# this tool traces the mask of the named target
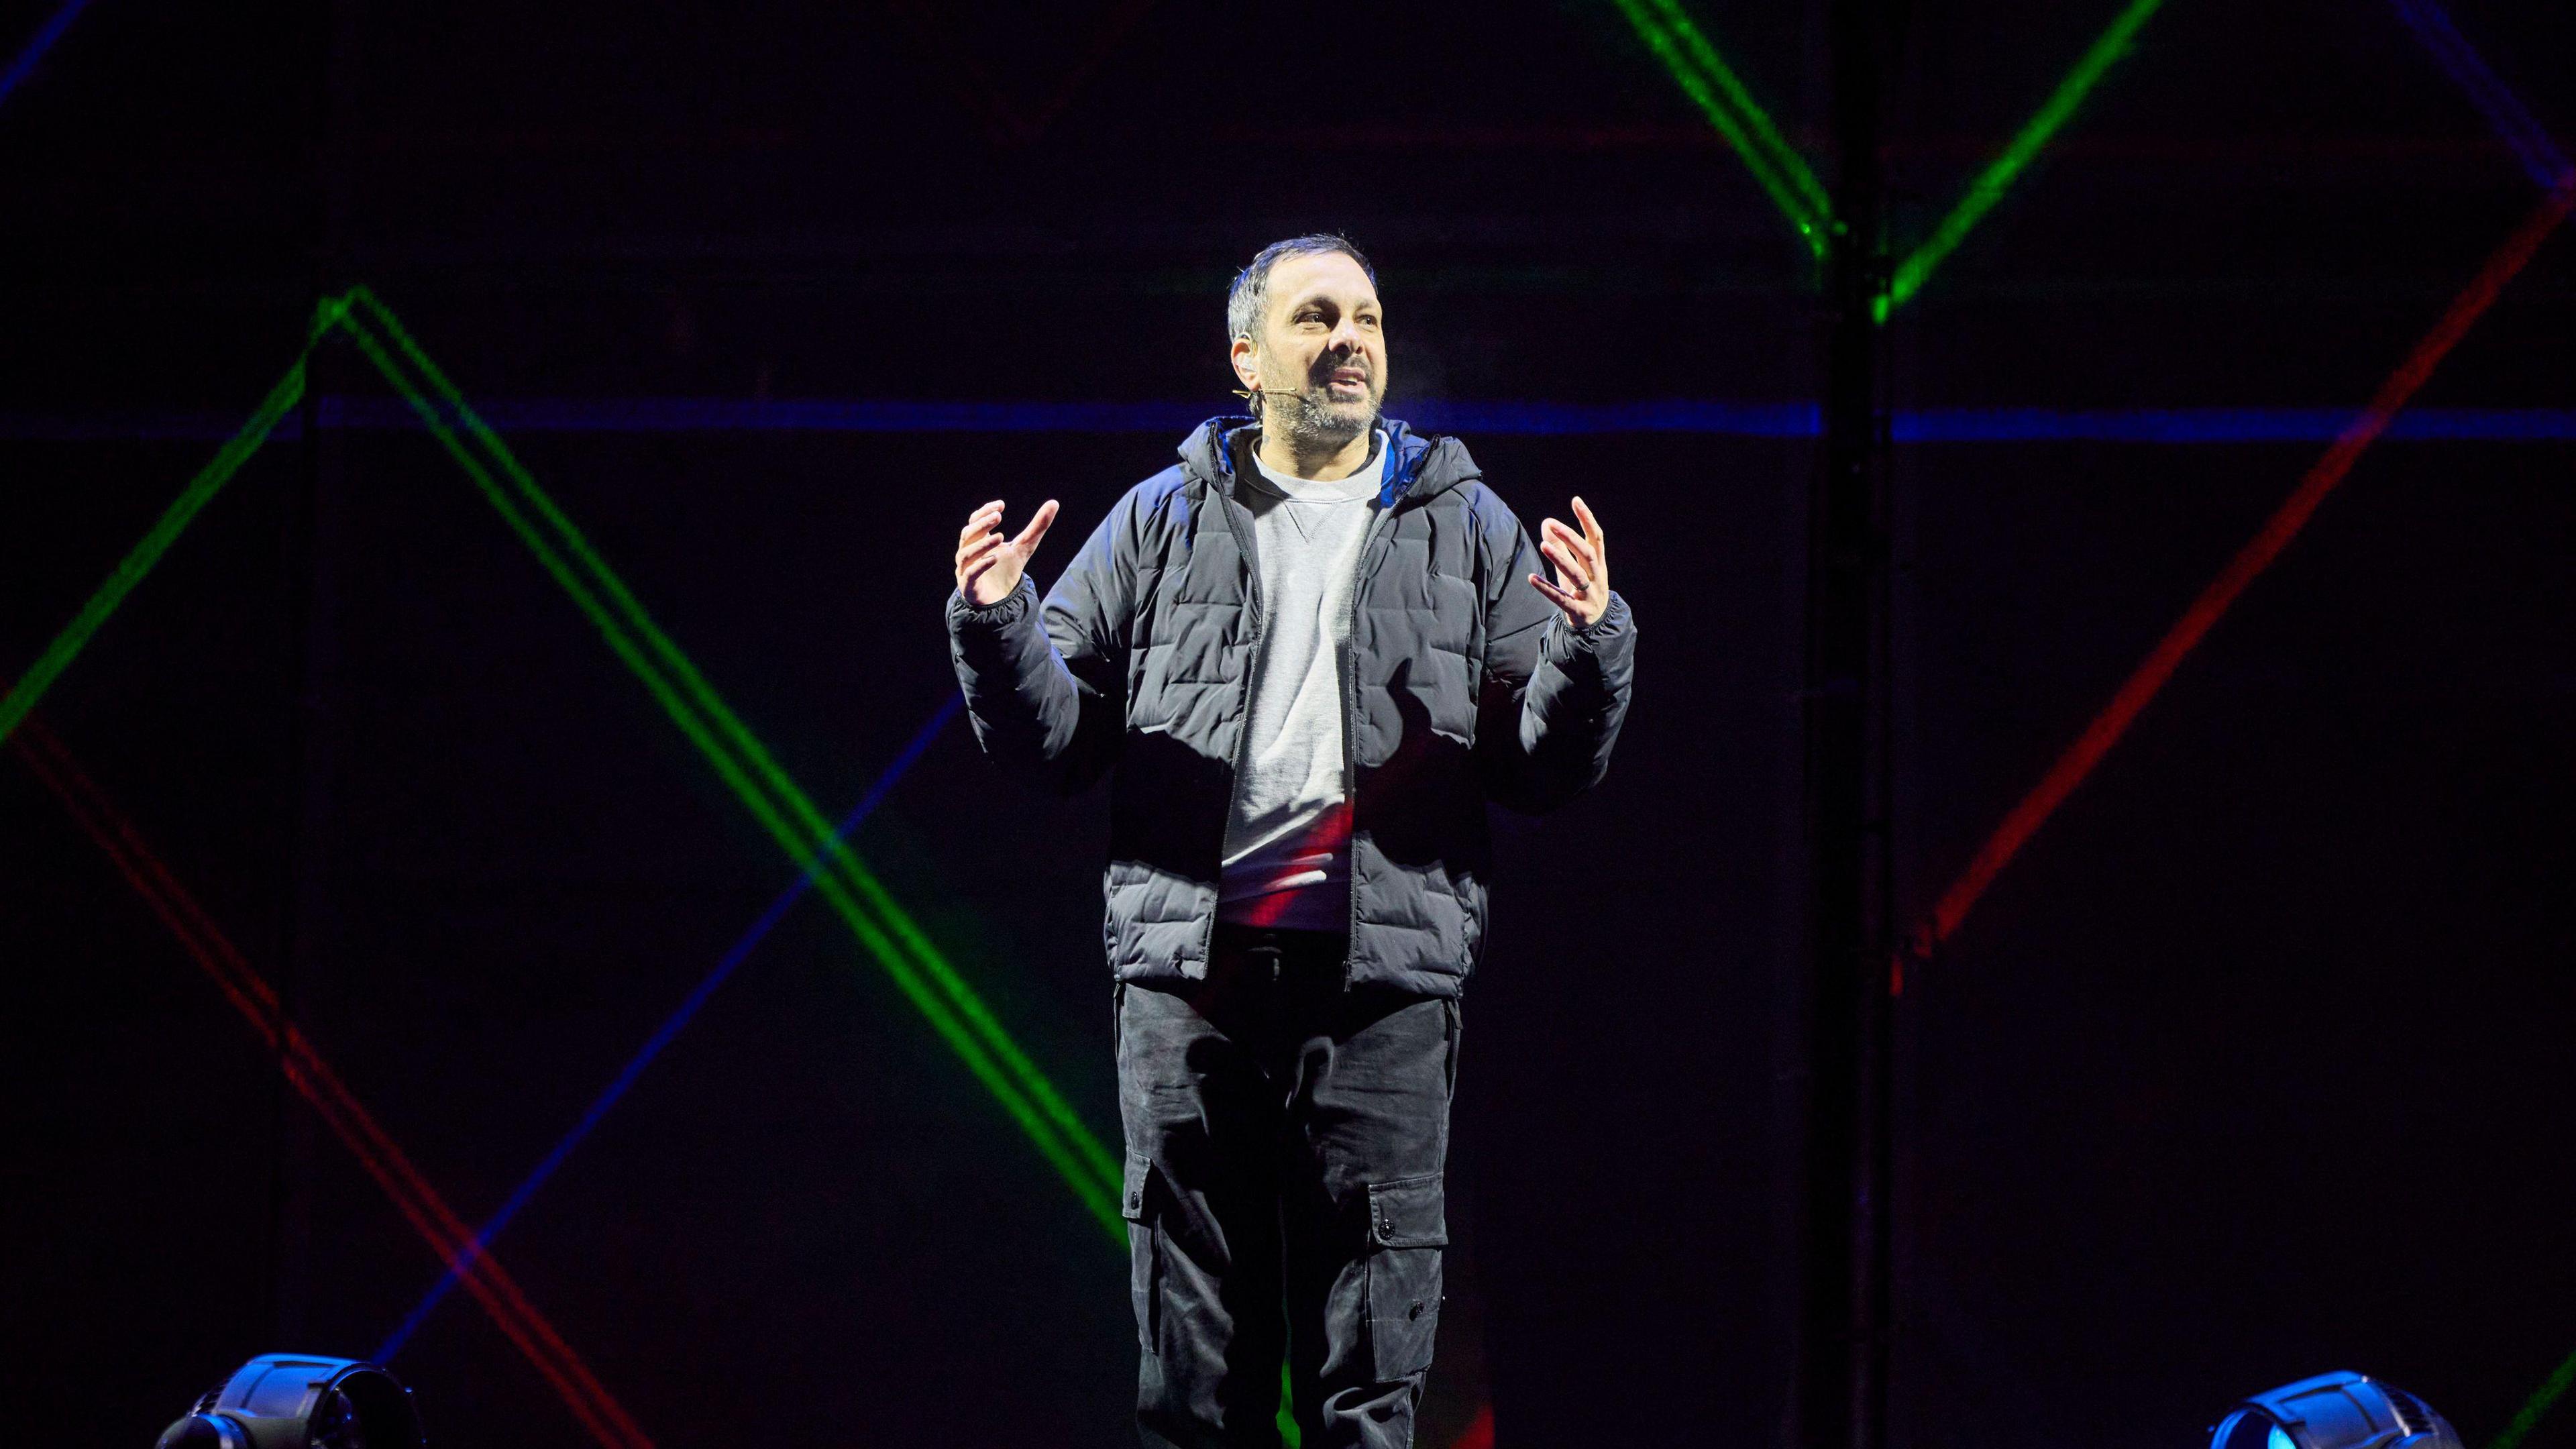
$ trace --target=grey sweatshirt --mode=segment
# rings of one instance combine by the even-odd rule
[[[1260,476],[1246,479],[1242,499],[1253,514],[1264,621],[1248,716],[1250,740],[1235,786],[1223,848],[1219,919],[1231,923],[1334,932],[1349,930],[1350,823],[1345,794],[1341,680],[1347,650],[1354,569],[1385,473],[1387,451],[1382,431],[1374,440],[1370,461],[1344,480],[1314,482],[1274,469],[1251,450]]]

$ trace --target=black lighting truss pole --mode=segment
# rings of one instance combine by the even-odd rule
[[[1880,123],[1901,0],[1827,0],[1834,216],[1825,263],[1822,318],[1826,361],[1821,443],[1810,503],[1803,727],[1807,889],[1805,1243],[1792,1442],[1798,1449],[1884,1449],[1888,1353],[1891,1003],[1886,751],[1888,582],[1887,425],[1880,316],[1890,274],[1883,222]]]
[[[325,426],[324,402],[345,370],[344,349],[326,346],[307,350],[305,388],[298,408],[300,474],[281,552],[294,654],[286,759],[292,773],[276,950],[276,1152],[272,1185],[272,1329],[280,1343],[305,1340],[312,1296],[316,1119],[288,1087],[295,1076],[288,1038],[322,983],[338,941],[328,861],[343,720],[339,655],[346,462],[338,432]],[[302,269],[316,299],[347,288],[345,245],[354,159],[352,144],[358,0],[316,0],[298,37],[305,71],[312,79],[311,182]],[[292,313],[299,331],[312,317],[308,304]]]

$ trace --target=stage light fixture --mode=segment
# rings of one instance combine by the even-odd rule
[[[2214,1429],[2210,1449],[2464,1449],[2454,1428],[2420,1399],[2396,1387],[2347,1370],[2303,1380],[2248,1398]]]
[[[162,1433],[155,1449],[422,1449],[424,1440],[409,1392],[384,1369],[364,1361],[278,1353],[255,1358],[198,1401],[191,1412]]]

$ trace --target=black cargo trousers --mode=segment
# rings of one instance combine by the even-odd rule
[[[1443,1176],[1461,1023],[1456,1001],[1344,986],[1345,937],[1335,934],[1219,926],[1207,980],[1173,985],[1130,983],[1118,989],[1118,1065],[1126,1150],[1123,1212],[1129,1223],[1133,1299],[1142,1352],[1137,1416],[1144,1443],[1157,1449],[1276,1448],[1284,1355],[1295,1417],[1306,1449],[1405,1449],[1435,1344],[1446,1239]]]

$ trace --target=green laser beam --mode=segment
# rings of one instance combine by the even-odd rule
[[[575,526],[386,308],[363,287],[319,305],[302,351],[256,413],[193,480],[40,658],[0,699],[0,739],[5,739],[178,537],[304,396],[309,354],[333,329],[345,333],[379,370],[693,744],[800,868],[828,867],[815,872],[817,887],[863,945],[1111,1235],[1123,1241],[1121,1167],[945,957],[679,649]],[[405,369],[406,360],[427,384],[415,383]],[[374,326],[351,312],[365,306]]]
[[[1114,1192],[1120,1180],[1120,1167],[1098,1144],[1078,1118],[926,936],[847,847],[811,799],[775,761],[761,741],[747,729],[686,655],[660,628],[514,456],[382,304],[361,288],[353,294],[432,384],[462,423],[498,462],[529,506],[533,507],[699,705],[756,770],[842,872],[931,971],[951,1001],[1032,1091],[1050,1118],[1093,1157],[1104,1181]]]
[[[386,332],[499,464],[530,506],[536,509],[708,715],[764,779],[898,937],[921,959],[956,1007],[1021,1078],[1047,1115],[1094,1159],[1110,1192],[1118,1192],[1123,1174],[1118,1161],[1099,1146],[1086,1127],[909,916],[841,840],[831,822],[735,714],[688,657],[655,622],[529,474],[378,299],[361,287],[351,295]]]
[[[283,418],[301,402],[306,388],[306,358],[327,329],[346,311],[346,299],[320,306],[302,351],[252,416],[187,485],[39,657],[0,698],[0,742],[4,742],[124,600],[139,585],[201,511],[261,447]]]
[[[1648,0],[1691,61],[1718,87],[1742,119],[1754,141],[1799,198],[1810,222],[1821,228],[1829,223],[1833,210],[1830,196],[1799,150],[1789,142],[1772,119],[1677,0]]]
[[[1640,38],[1733,149],[1761,187],[1817,255],[1823,254],[1832,206],[1822,184],[1714,47],[1674,0],[1614,0]]]
[[[1833,220],[1833,205],[1823,185],[1677,0],[1613,0],[1643,42],[1721,134],[1769,196],[1821,258]],[[1873,300],[1873,317],[1879,322],[1918,293],[1936,269],[1999,202],[2112,67],[2130,48],[2135,36],[2164,0],[2130,0],[2002,152],[1974,177],[1963,195],[1935,228],[1895,269],[1887,292]]]
[[[1905,257],[1893,274],[1888,293],[1874,307],[1880,322],[1894,306],[1901,306],[1919,292],[1932,273],[1997,204],[2043,148],[2066,123],[2116,61],[2128,53],[2136,33],[2158,9],[2164,0],[2130,0],[2003,151],[1973,178],[1966,192],[1924,241]]]
[[[702,719],[562,553],[492,475],[426,396],[401,376],[393,356],[359,323],[348,328],[363,353],[384,373],[519,538],[598,629],[612,650],[630,669],[754,815],[801,866],[810,868],[815,854],[742,769]],[[1116,1205],[1008,1077],[853,901],[835,874],[816,873],[817,887],[954,1051],[1098,1216],[1117,1221]]]
[[[2545,1415],[2576,1381],[2576,1354],[2571,1354],[2529,1398],[2502,1432],[2490,1444],[2489,1449],[2515,1449]]]
[[[1731,101],[1765,154],[1802,201],[1811,222],[1822,225],[1834,216],[1834,201],[1800,152],[1788,140],[1734,70],[1682,6],[1682,0],[1649,0],[1690,57]]]
[[[802,868],[823,856],[828,869],[816,872],[817,888],[904,992],[1110,1231],[1124,1237],[1118,1209],[1121,1168],[950,963],[842,840],[802,788],[783,770],[559,508],[378,299],[360,288],[349,294],[374,324],[351,315],[341,324],[604,637],[762,824]],[[468,436],[498,468],[499,479],[468,446]],[[404,364],[418,371],[428,387],[415,386]]]

